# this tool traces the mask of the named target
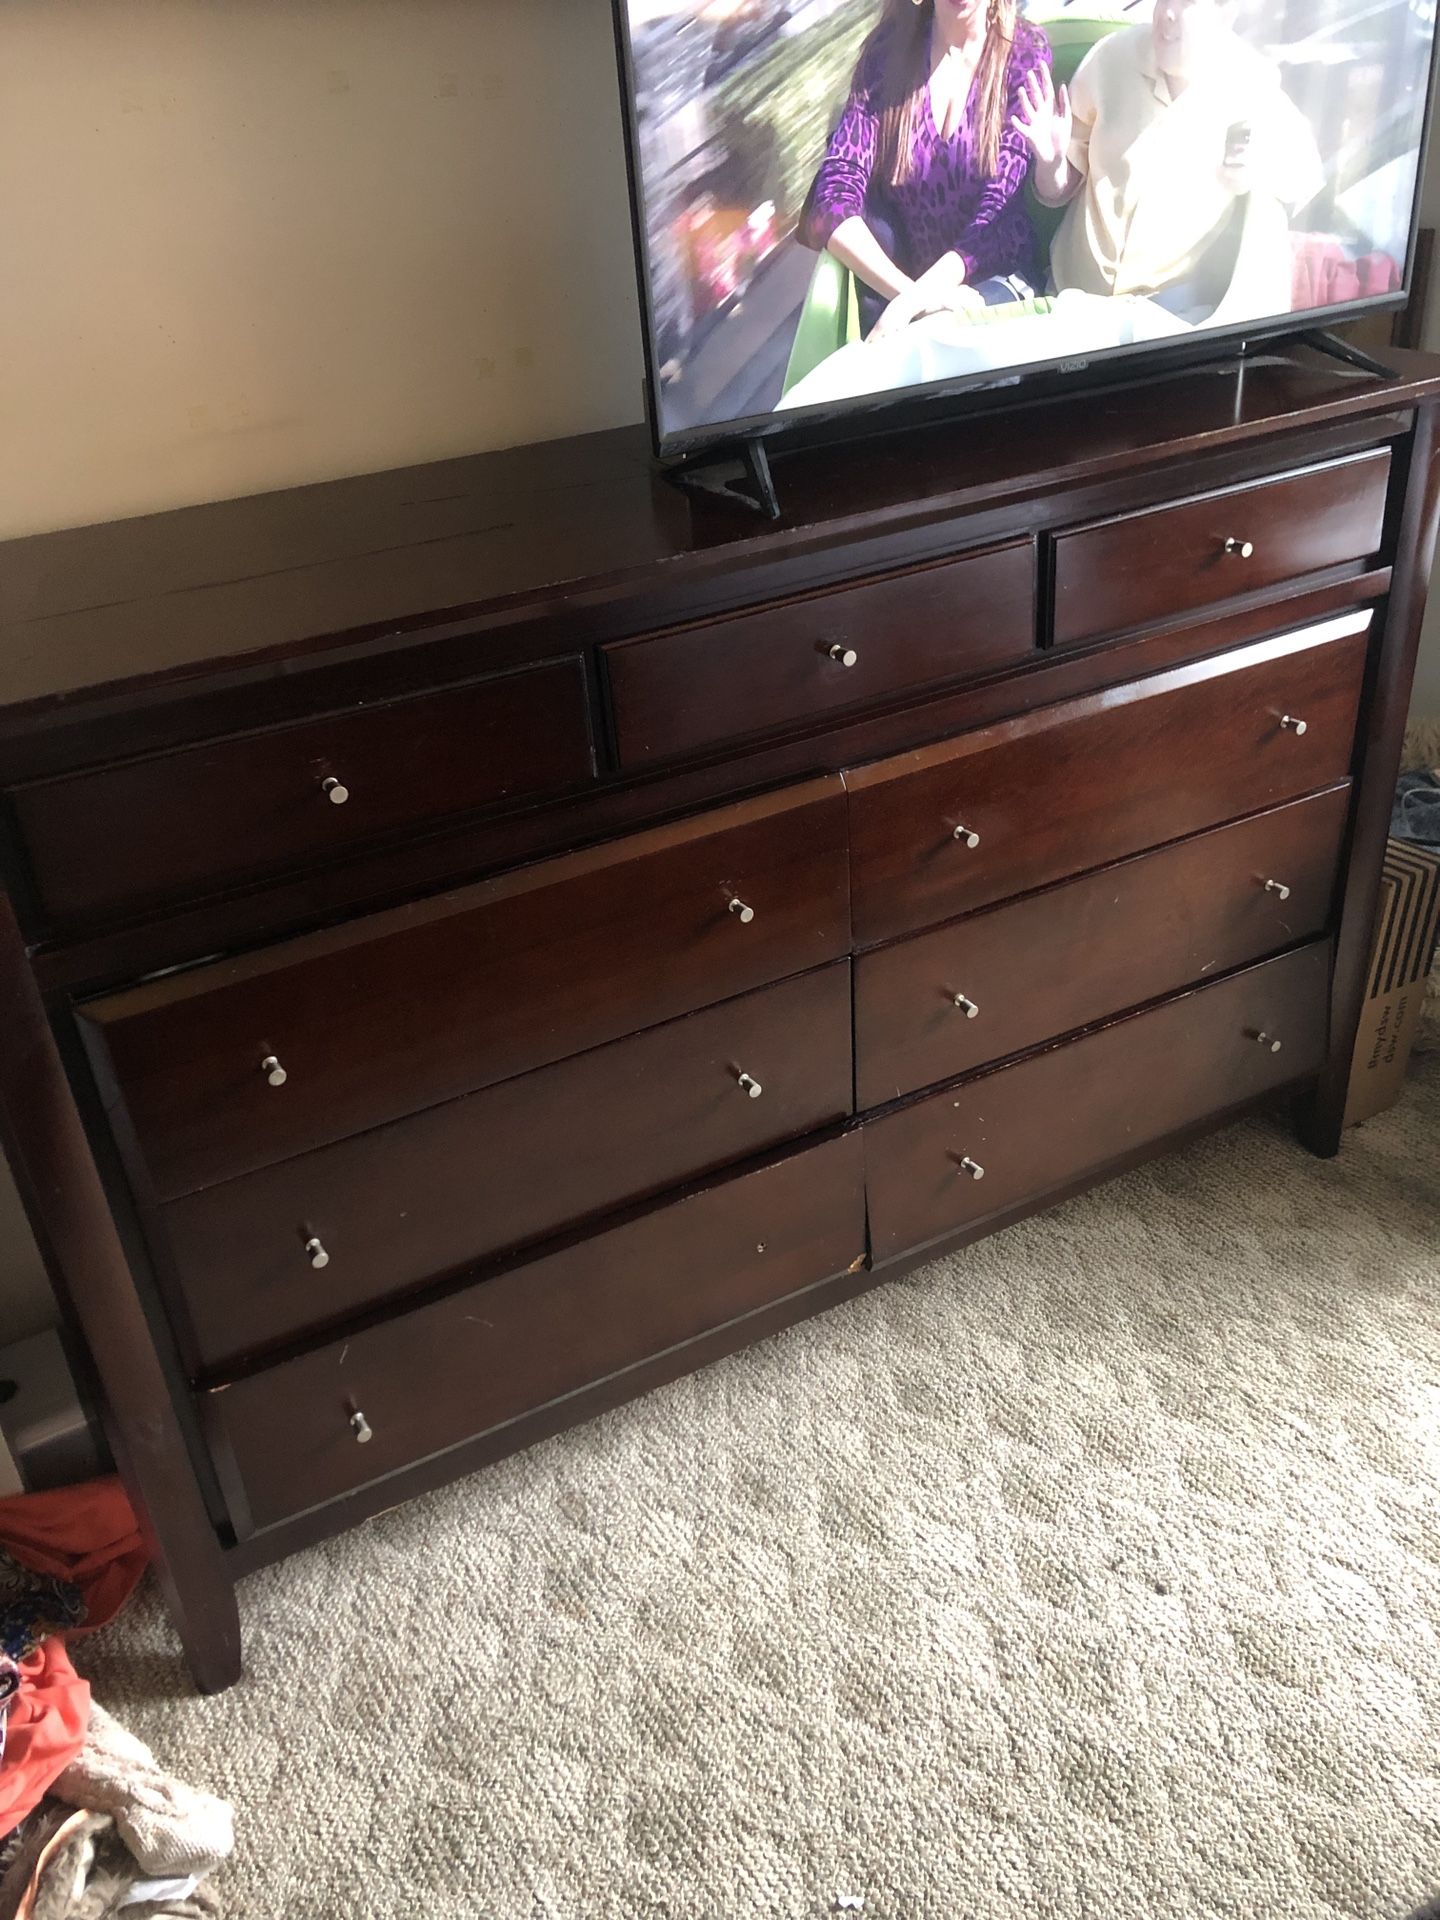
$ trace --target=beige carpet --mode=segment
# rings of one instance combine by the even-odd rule
[[[249,1581],[240,1591],[251,1677],[215,1702],[186,1697],[159,1606],[143,1598],[87,1658],[100,1695],[175,1768],[237,1803],[241,1853],[223,1880],[230,1914],[249,1920],[571,1920],[824,1915],[855,1893],[868,1920],[905,1916],[1220,1917],[1400,1916],[1440,1882],[1440,1062],[1433,1057],[1399,1109],[1354,1135],[1338,1163],[1308,1159],[1276,1124],[1248,1124]]]

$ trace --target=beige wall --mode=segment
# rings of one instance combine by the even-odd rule
[[[641,362],[608,0],[5,0],[0,30],[0,537],[614,424],[642,415]]]

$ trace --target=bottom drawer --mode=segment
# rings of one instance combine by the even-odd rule
[[[1330,949],[1322,942],[1259,965],[1006,1068],[950,1088],[864,1127],[873,1258],[880,1262],[1064,1184],[1166,1134],[1319,1070],[1327,1034]]]
[[[698,1192],[591,1238],[199,1398],[237,1531],[243,1536],[382,1478],[850,1267],[865,1257],[861,1141],[854,1132]]]

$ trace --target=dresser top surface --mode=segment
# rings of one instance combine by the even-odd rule
[[[459,621],[546,612],[773,564],[879,531],[898,532],[1075,485],[1328,423],[1401,411],[1440,394],[1440,356],[1392,350],[1398,379],[1383,382],[1306,351],[1282,350],[953,419],[937,427],[778,455],[775,470],[785,516],[774,526],[736,506],[685,496],[656,471],[642,427],[625,428],[0,543],[0,710],[13,726],[90,693],[311,657],[322,650]]]

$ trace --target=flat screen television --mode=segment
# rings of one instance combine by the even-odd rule
[[[664,457],[870,411],[908,407],[1045,373],[1058,378],[1130,357],[1185,354],[1400,305],[1408,292],[1434,57],[1436,0],[1142,0],[1121,8],[1043,0],[615,0],[655,450]]]

